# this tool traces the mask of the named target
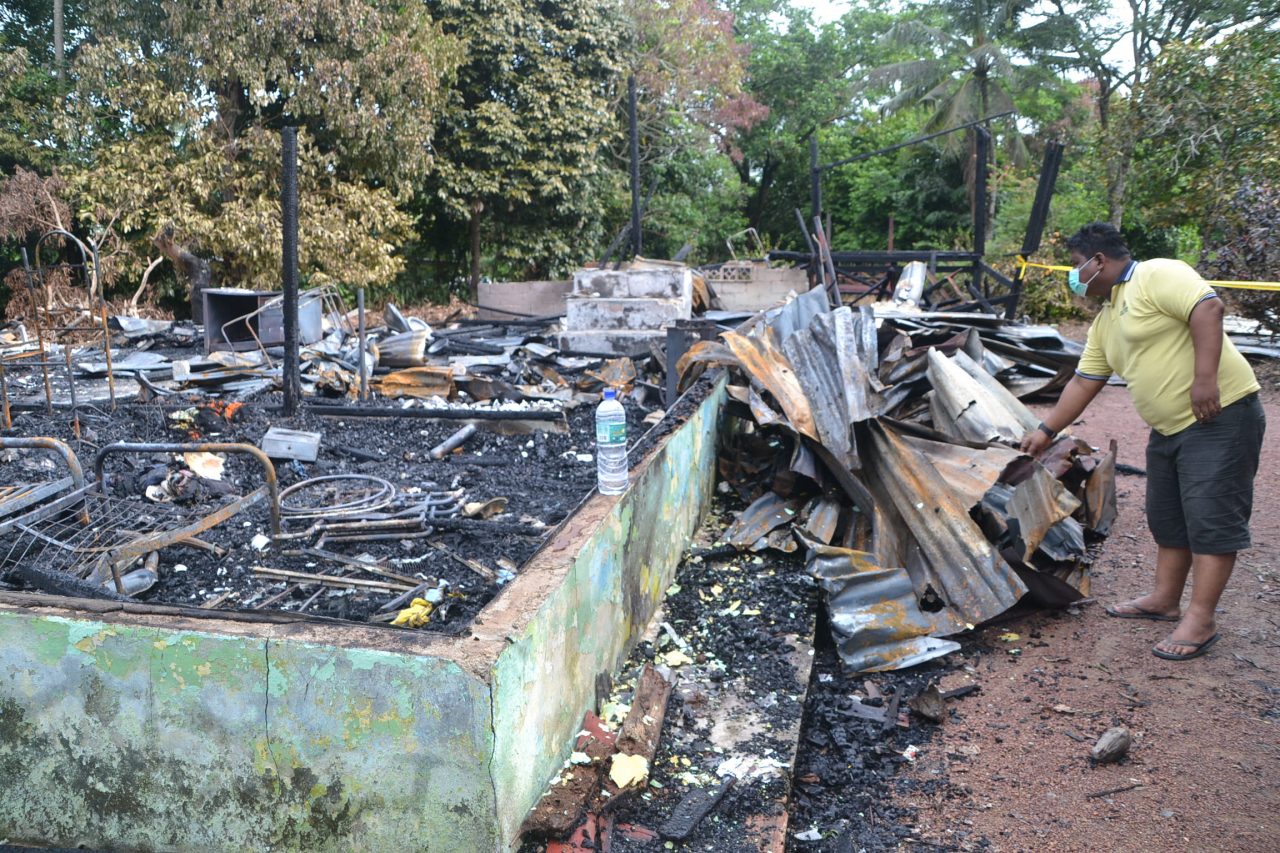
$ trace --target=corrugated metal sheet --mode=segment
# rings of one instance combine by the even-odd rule
[[[940,407],[950,422],[954,423],[964,437],[977,441],[995,441],[1018,442],[1026,432],[1015,415],[990,396],[982,386],[952,360],[933,349],[928,352],[928,374]]]
[[[759,550],[765,546],[764,540],[772,531],[789,523],[796,517],[800,502],[788,500],[771,491],[761,496],[743,511],[725,532],[723,537],[725,541],[734,546]]]
[[[1085,499],[1085,521],[1089,528],[1100,535],[1107,535],[1117,515],[1115,478],[1116,474],[1117,443],[1112,439],[1108,452],[1091,473],[1086,484]]]
[[[1022,560],[1028,563],[1051,529],[1060,522],[1069,518],[1082,503],[1067,491],[1065,487],[1042,467],[1037,467],[1029,477],[1014,488],[1007,507],[1009,518],[1017,520],[1019,531],[1023,544]],[[1068,559],[1071,557],[1059,557],[1049,554],[1055,559]],[[1070,533],[1059,533],[1060,537],[1069,537]]]
[[[770,393],[781,408],[793,431],[820,441],[811,406],[789,362],[776,345],[772,331],[766,330],[763,335],[748,337],[732,332],[727,332],[722,335],[725,345],[733,354],[741,368],[751,376],[752,380]]]
[[[955,354],[952,361],[992,397],[989,402],[1002,408],[1018,423],[1022,433],[1035,429],[1041,421],[1023,403],[999,382],[983,367],[969,357],[967,353],[960,351]]]
[[[910,579],[904,569],[880,567],[872,554],[814,543],[809,552],[807,567],[826,595],[838,651],[845,665],[861,672],[872,672],[908,667],[959,650],[960,644],[932,636],[941,631],[937,620],[920,608]]]
[[[932,571],[930,582],[949,607],[964,621],[976,624],[993,618],[1013,606],[1027,590],[1014,571],[996,552],[969,515],[969,508],[948,488],[945,480],[934,466],[900,437],[876,423],[869,430],[872,437],[874,463],[880,482],[918,544]]]
[[[990,487],[994,485],[1011,463],[1022,457],[1021,453],[1012,449],[999,447],[976,449],[948,443],[904,435],[903,439],[906,444],[925,456],[936,469],[964,506],[971,507],[977,505]]]
[[[852,428],[853,424],[867,420],[879,413],[880,403],[871,386],[872,378],[860,349],[867,344],[859,329],[863,318],[845,307],[835,311],[815,317],[808,328],[796,332],[785,341],[782,348],[809,402],[820,441],[842,465],[850,469],[860,468],[857,445]]]

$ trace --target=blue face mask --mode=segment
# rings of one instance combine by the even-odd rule
[[[1079,296],[1085,296],[1089,285],[1097,276],[1102,271],[1100,266],[1098,271],[1086,281],[1081,281],[1080,276],[1080,270],[1090,262],[1086,261],[1080,268],[1074,268],[1069,271],[1068,276],[1068,285],[1070,290],[1075,294]]]

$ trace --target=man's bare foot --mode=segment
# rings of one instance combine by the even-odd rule
[[[1107,614],[1122,618],[1142,618],[1160,621],[1177,621],[1181,614],[1177,601],[1171,605],[1156,598],[1154,594],[1148,594],[1133,600],[1107,607]]]
[[[1190,655],[1200,650],[1208,640],[1216,635],[1216,625],[1212,615],[1206,618],[1190,611],[1183,618],[1168,637],[1156,644],[1155,649],[1171,655],[1180,656]]]

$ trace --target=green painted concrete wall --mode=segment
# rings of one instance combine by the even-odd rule
[[[724,381],[668,441],[593,529],[586,525],[577,555],[570,553],[545,600],[477,666],[467,638],[431,646],[435,654],[340,647],[289,638],[287,630],[262,629],[273,638],[165,628],[163,619],[141,621],[0,607],[0,840],[117,850],[504,851],[512,845],[521,822],[565,757],[584,713],[629,651],[657,607],[711,495]],[[466,670],[446,658],[470,661]]]
[[[486,687],[451,664],[426,657],[159,629],[0,611],[0,839],[119,850],[489,850],[494,846],[494,797],[487,769],[493,743]]]
[[[579,730],[584,713],[595,705],[601,676],[610,676],[624,660],[651,619],[673,577],[682,554],[701,521],[714,486],[718,430],[724,394],[723,380],[617,503],[577,555],[564,583],[547,599],[534,618],[502,653],[493,671],[493,701],[496,732],[494,770],[502,838],[511,843],[522,820],[567,757],[574,733]]]

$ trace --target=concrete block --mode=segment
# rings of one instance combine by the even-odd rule
[[[504,312],[509,311],[519,315],[542,316],[563,315],[565,311],[565,298],[573,289],[573,281],[480,282],[478,292],[479,304],[496,310],[479,309],[477,317],[481,319],[511,319],[513,314]]]
[[[594,295],[607,298],[669,298],[692,301],[692,271],[687,268],[671,268],[669,269],[613,270],[586,269],[575,272],[573,282],[573,294]]]
[[[810,289],[806,271],[798,269],[770,269],[756,266],[748,279],[717,280],[709,279],[708,284],[715,292],[725,310],[734,311],[758,311],[781,303],[791,291],[803,293]]]
[[[557,338],[560,349],[596,353],[612,353],[618,355],[627,355],[648,352],[651,342],[665,344],[666,331],[600,330],[563,331]]]
[[[661,331],[678,320],[689,319],[690,313],[685,303],[677,299],[635,298],[596,298],[571,296],[567,300],[566,329],[571,330],[610,330]]]

